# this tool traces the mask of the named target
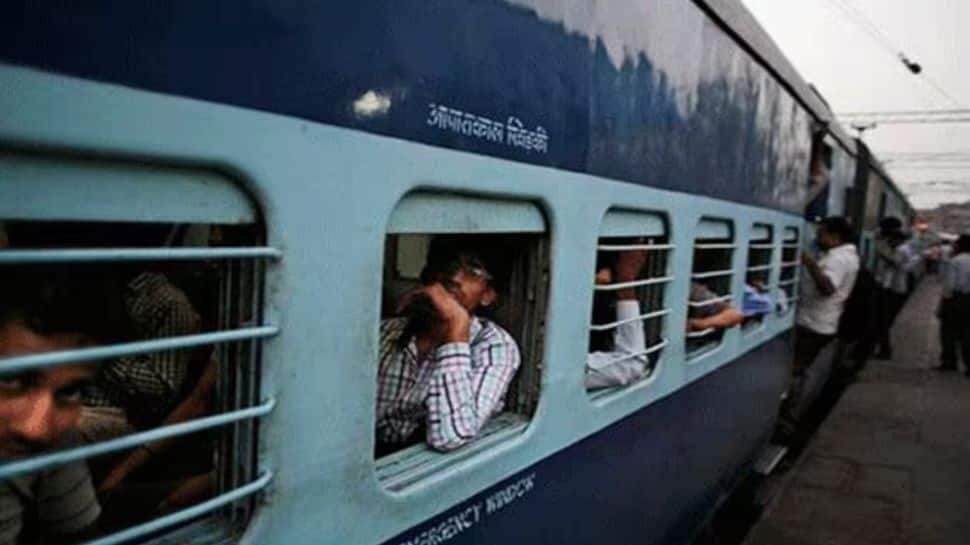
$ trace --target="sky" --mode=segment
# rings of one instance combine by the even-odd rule
[[[970,0],[741,0],[761,23],[805,79],[814,84],[837,113],[847,112],[970,108]],[[909,163],[891,156],[896,153],[927,152],[961,152],[970,154],[970,123],[956,124],[898,125],[881,124],[865,133],[864,140],[885,165],[894,179],[917,207],[924,208],[947,202],[970,201],[970,160],[963,168]],[[900,50],[922,66],[924,76],[913,76],[889,50]],[[866,31],[866,25],[857,20],[868,20],[877,30]],[[933,88],[933,83],[940,87],[948,97]],[[864,15],[853,18],[846,12]]]

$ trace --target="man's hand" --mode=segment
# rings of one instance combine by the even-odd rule
[[[641,270],[647,261],[647,251],[643,250],[627,250],[620,253],[615,264],[615,282],[620,283],[631,282],[639,279]],[[616,296],[618,300],[634,300],[638,298],[635,289],[631,288],[627,288],[616,291]],[[644,244],[644,239],[638,239],[634,244]]]
[[[615,264],[617,280],[619,282],[624,282],[633,281],[639,278],[640,272],[647,260],[647,250],[628,250],[620,253]],[[643,239],[638,239],[635,244],[644,244]]]
[[[810,267],[816,264],[816,259],[812,256],[806,252],[801,252],[801,264],[807,267]]]
[[[687,326],[686,328],[689,332],[702,330],[707,328],[703,319],[697,318],[690,318],[687,322]]]
[[[436,283],[425,287],[420,291],[428,296],[434,306],[440,320],[439,326],[435,328],[436,340],[441,343],[460,342],[468,342],[471,318],[469,313],[440,283]]]
[[[608,268],[604,267],[604,268],[598,270],[595,275],[594,282],[597,285],[604,285],[612,283],[613,276],[612,271]]]
[[[715,315],[703,318],[698,318],[688,319],[687,326],[688,331],[699,331],[711,328],[718,329],[723,329],[733,327],[742,323],[744,319],[742,313],[732,306],[728,306]]]

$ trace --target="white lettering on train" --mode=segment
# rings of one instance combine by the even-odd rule
[[[440,523],[424,531],[410,540],[401,543],[401,545],[437,545],[448,541],[479,522],[481,518],[482,504],[476,503],[462,511],[447,518]]]
[[[446,106],[430,102],[426,124],[439,130],[448,131],[524,150],[541,154],[548,154],[549,142],[549,137],[546,131],[542,126],[538,126],[533,130],[527,129],[522,121],[518,117],[509,116],[505,123]]]
[[[486,514],[490,515],[507,506],[531,491],[534,486],[534,482],[535,474],[531,474],[523,478],[490,495],[486,500]]]
[[[435,524],[408,540],[400,542],[399,545],[440,545],[452,539],[481,521],[484,517],[489,516],[506,507],[527,494],[534,488],[535,473],[524,477],[489,495],[484,502],[477,502]]]

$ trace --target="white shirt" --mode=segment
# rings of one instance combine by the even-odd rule
[[[832,335],[837,332],[839,320],[845,304],[853,288],[860,266],[860,260],[855,246],[851,244],[844,244],[828,250],[818,262],[819,269],[828,277],[835,289],[833,294],[825,296],[818,291],[814,281],[810,276],[800,281],[800,303],[796,321],[798,325],[824,335]]]
[[[944,263],[942,274],[943,294],[945,298],[951,297],[954,293],[963,294],[970,294],[970,254],[966,253],[960,253]]]
[[[622,386],[635,382],[647,374],[648,357],[642,353],[646,350],[643,321],[634,319],[640,316],[639,300],[617,300],[616,305],[616,321],[621,322],[631,320],[617,326],[614,332],[614,350],[593,352],[587,355],[585,385],[587,390]]]
[[[875,281],[881,287],[899,294],[905,294],[909,291],[908,280],[909,273],[915,269],[920,260],[920,255],[914,251],[910,243],[902,243],[891,250],[891,260],[881,256],[878,257]]]

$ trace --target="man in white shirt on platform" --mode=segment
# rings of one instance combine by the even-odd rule
[[[797,422],[796,410],[801,400],[806,373],[820,352],[835,338],[845,303],[853,289],[860,266],[860,262],[856,247],[852,242],[853,238],[852,228],[844,217],[832,216],[819,222],[816,233],[816,243],[823,252],[818,260],[804,252],[801,259],[809,278],[800,283],[800,302],[796,320],[793,370],[787,397],[782,407],[780,424],[782,433],[787,436],[795,432]]]
[[[874,351],[877,359],[892,359],[890,331],[895,320],[905,302],[910,289],[910,277],[912,272],[919,264],[920,256],[907,241],[909,237],[902,229],[902,223],[898,218],[888,217],[881,222],[881,232],[876,245],[876,266],[874,275],[877,288],[874,310],[870,331],[859,350],[861,354],[868,356]]]
[[[970,234],[962,234],[954,244],[954,254],[944,265],[942,272],[942,292],[938,315],[940,319],[940,333],[942,349],[942,364],[935,368],[942,371],[949,370],[957,371],[958,351],[962,356],[966,376],[970,378]]]

